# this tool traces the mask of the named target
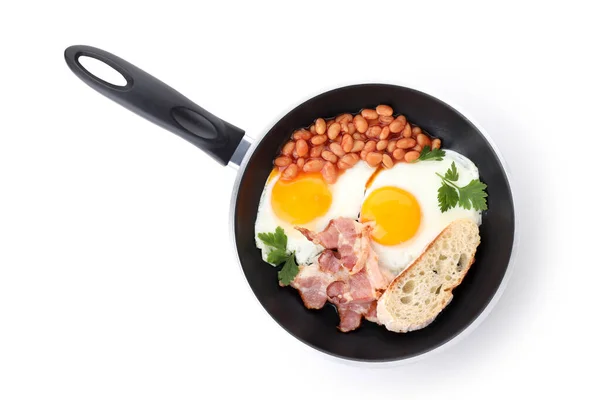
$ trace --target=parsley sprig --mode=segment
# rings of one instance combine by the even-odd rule
[[[454,161],[451,166],[446,172],[444,176],[438,173],[436,173],[442,180],[442,184],[438,191],[438,204],[442,212],[449,210],[457,205],[468,210],[472,208],[478,211],[487,210],[486,191],[487,185],[476,179],[471,180],[466,186],[460,187],[455,182],[460,178]]]
[[[277,265],[284,264],[282,268],[278,273],[278,280],[284,285],[289,285],[298,273],[299,269],[295,259],[295,252],[287,252],[287,237],[284,231],[281,227],[277,227],[274,233],[259,233],[258,237],[270,250],[267,256],[267,262]]]
[[[427,145],[425,146],[424,146],[418,159],[416,160],[421,161],[425,161],[430,160],[441,161],[445,155],[445,151],[438,148],[439,149],[431,149],[431,147]]]

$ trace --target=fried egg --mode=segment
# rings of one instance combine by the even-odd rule
[[[429,244],[450,222],[462,218],[468,218],[481,225],[481,211],[467,210],[458,206],[442,213],[438,207],[437,191],[442,182],[437,173],[443,176],[454,161],[459,175],[457,186],[462,186],[479,177],[478,169],[469,159],[451,150],[445,150],[446,154],[442,161],[422,161],[414,163],[399,163],[388,170],[382,170],[374,176],[365,193],[365,198],[362,204],[360,218],[362,222],[375,220],[375,227],[372,233],[372,245],[379,257],[380,265],[397,275],[419,257]]]
[[[269,250],[258,237],[258,233],[273,232],[279,226],[283,228],[287,236],[287,250],[295,253],[298,264],[308,264],[323,249],[308,240],[298,231],[293,227],[300,226],[315,232],[324,230],[331,219],[339,217],[347,217],[358,219],[364,195],[365,185],[375,170],[365,162],[361,161],[342,173],[334,184],[327,184],[320,173],[301,173],[291,181],[281,180],[279,170],[274,170],[267,181],[260,200],[255,227],[255,239],[257,247],[261,249],[263,259],[266,260]]]

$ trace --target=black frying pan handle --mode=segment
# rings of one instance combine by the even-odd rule
[[[159,80],[124,60],[110,53],[90,46],[77,45],[66,48],[64,55],[66,62],[73,73],[95,90],[135,113],[187,140],[206,152],[221,164],[225,165],[229,162],[237,147],[244,135],[244,131],[218,118],[197,105],[175,90]],[[120,73],[126,80],[126,86],[118,86],[105,81],[92,74],[82,66],[78,59],[82,56],[90,57],[105,63]]]

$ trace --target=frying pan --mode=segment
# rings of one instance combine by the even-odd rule
[[[504,163],[489,138],[460,112],[433,96],[411,88],[387,84],[362,84],[342,87],[323,93],[303,102],[285,115],[259,140],[253,143],[242,130],[216,117],[162,82],[126,61],[107,52],[93,47],[77,45],[65,49],[64,57],[71,71],[95,90],[141,116],[178,135],[201,149],[223,165],[239,165],[237,180],[233,189],[230,220],[235,250],[247,282],[262,306],[279,325],[296,338],[315,349],[339,359],[371,363],[387,363],[412,360],[441,349],[471,331],[487,315],[505,287],[512,266],[511,259],[515,242],[515,212],[511,190]],[[488,210],[483,213],[480,230],[481,240],[474,264],[459,287],[455,289],[453,300],[427,328],[405,334],[393,333],[378,325],[365,321],[357,331],[342,333],[336,329],[338,319],[334,306],[327,306],[320,310],[306,310],[295,288],[278,286],[277,271],[264,262],[255,244],[254,224],[263,187],[273,167],[273,158],[295,129],[308,126],[318,117],[331,117],[344,113],[355,113],[364,108],[373,108],[379,104],[387,104],[432,135],[441,138],[444,146],[468,157],[478,166],[481,180],[488,185]],[[84,68],[78,60],[82,56],[94,58],[117,70],[126,80],[125,86],[116,86],[97,77]]]

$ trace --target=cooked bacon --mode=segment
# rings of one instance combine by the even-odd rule
[[[312,264],[308,266],[299,266],[299,272],[291,283],[291,286],[297,289],[306,307],[310,309],[318,309],[322,308],[328,299],[327,292],[327,288],[331,281],[332,277],[328,274],[322,272],[317,264]]]
[[[318,263],[320,267],[324,272],[328,272],[334,274],[338,272],[341,266],[341,261],[337,258],[335,253],[331,250],[324,250],[321,254],[318,259]]]
[[[327,227],[322,232],[316,233],[304,228],[296,227],[305,237],[313,242],[322,246],[326,249],[336,249],[340,257],[341,264],[353,274],[359,272],[365,265],[368,255],[370,247],[370,241],[369,236],[373,226],[371,223],[361,224],[349,218],[337,218],[330,221]]]
[[[338,218],[331,221],[323,232],[315,233],[303,228],[297,228],[308,239],[326,248],[318,258],[317,262],[307,266],[300,266],[300,271],[291,285],[298,290],[306,308],[322,308],[327,300],[336,306],[340,320],[338,329],[343,332],[349,332],[359,327],[363,317],[372,322],[378,323],[376,313],[376,303],[382,292],[393,278],[379,268],[377,255],[372,249],[370,243],[370,232],[373,224],[361,224],[349,218]]]
[[[345,304],[348,300],[344,295],[349,292],[347,283],[343,281],[335,281],[328,286],[326,292],[329,301],[336,305]]]
[[[360,326],[363,316],[368,313],[371,303],[350,303],[346,305],[337,306],[338,314],[340,318],[340,322],[338,326],[338,329],[343,332],[348,332],[356,329]]]
[[[367,270],[363,269],[358,273],[349,276],[349,280],[350,296],[354,302],[361,302],[359,303],[369,302],[375,300],[379,297],[375,291],[375,289],[372,285],[367,274]]]
[[[369,251],[369,254],[365,266],[366,272],[369,279],[372,285],[375,290],[385,290],[393,278],[387,270],[383,270],[379,268],[378,257],[372,248]]]
[[[374,302],[371,302],[370,306],[366,314],[364,314],[365,319],[366,319],[371,322],[373,322],[379,324],[379,320],[377,318],[377,301],[372,301]]]

